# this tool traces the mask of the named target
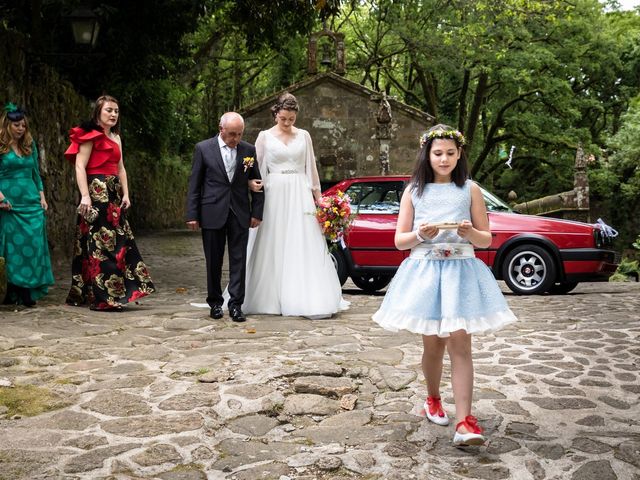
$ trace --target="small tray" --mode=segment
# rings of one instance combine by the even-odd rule
[[[457,229],[459,225],[459,223],[453,222],[442,222],[433,224],[436,227],[440,229]]]

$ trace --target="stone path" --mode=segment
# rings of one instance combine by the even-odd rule
[[[62,305],[68,280],[65,266],[57,275],[58,285],[36,309],[18,310],[0,306],[0,383],[50,394],[50,403],[62,408],[22,419],[0,405],[0,479],[152,479],[175,480],[224,479],[250,480],[261,479],[536,479],[640,479],[640,341],[640,284],[584,284],[567,296],[518,297],[508,294],[508,302],[522,321],[494,335],[476,336],[474,342],[476,378],[474,411],[491,438],[486,447],[462,449],[452,448],[453,426],[439,427],[425,421],[419,408],[426,391],[420,370],[421,343],[418,335],[386,333],[369,320],[383,297],[365,295],[348,283],[344,291],[352,309],[329,320],[255,316],[245,324],[210,320],[208,311],[188,306],[204,299],[204,270],[199,237],[182,231],[139,238],[139,244],[160,292],[122,313],[97,313]],[[448,371],[446,367],[443,394],[445,408],[454,415]]]

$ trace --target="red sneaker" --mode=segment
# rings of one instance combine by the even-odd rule
[[[482,434],[484,430],[478,425],[476,417],[470,415],[465,417],[465,421],[459,422],[456,426],[456,430],[453,441],[453,446],[477,446],[485,444],[485,438]],[[457,430],[463,426],[467,431],[467,433],[462,433]]]
[[[449,425],[449,419],[447,415],[442,406],[440,397],[428,397],[424,403],[424,407],[427,418],[432,422],[439,425],[444,426]]]

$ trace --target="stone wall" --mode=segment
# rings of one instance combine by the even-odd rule
[[[321,180],[328,183],[355,176],[381,174],[380,153],[380,142],[377,136],[379,123],[377,119],[382,96],[378,93],[334,74],[329,73],[318,75],[286,89],[296,96],[300,104],[296,125],[310,132],[314,145],[314,150]],[[389,98],[392,118],[387,127],[390,133],[389,148],[389,174],[406,174],[411,173],[419,146],[418,138],[421,133],[432,125],[432,116]],[[245,140],[254,142],[260,130],[271,128],[274,123],[270,110],[271,106],[282,92],[279,92],[241,110],[246,120]]]
[[[134,231],[150,230],[185,227],[184,218],[188,179],[191,169],[191,163],[186,163],[179,158],[164,158],[160,161],[142,152],[125,153],[125,163],[130,186],[130,195],[132,203],[131,211],[128,217]]]
[[[68,146],[68,132],[71,127],[90,117],[91,109],[90,101],[76,93],[70,83],[60,78],[56,71],[38,61],[36,57],[26,58],[26,42],[23,36],[4,30],[0,25],[0,107],[9,101],[25,106],[29,114],[30,128],[37,143],[40,155],[40,170],[49,207],[47,215],[48,236],[51,255],[56,263],[65,262],[71,256],[75,226],[75,209],[79,201],[73,167],[62,155]],[[177,159],[151,158],[144,152],[126,151],[126,128],[123,132],[124,152],[133,206],[129,218],[135,233],[139,229],[149,230],[183,225],[184,207],[187,181],[190,167]]]
[[[76,190],[72,166],[64,160],[63,153],[67,146],[69,127],[77,122],[81,115],[88,110],[88,102],[74,91],[71,84],[62,80],[55,71],[38,61],[36,57],[26,58],[26,41],[22,35],[7,31],[0,27],[0,101],[3,105],[9,101],[23,105],[29,113],[30,128],[39,149],[40,170],[49,207],[47,215],[50,250],[54,260],[70,256],[75,219],[74,212],[75,194]]]

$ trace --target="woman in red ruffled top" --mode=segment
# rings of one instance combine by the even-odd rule
[[[75,164],[76,179],[81,198],[78,208],[76,239],[72,264],[72,284],[65,303],[76,306],[88,303],[92,310],[120,311],[125,304],[152,293],[155,289],[137,247],[129,224],[125,217],[126,210],[131,206],[119,132],[119,107],[116,98],[106,95],[97,99],[91,121],[70,129],[71,144],[65,152],[65,158]]]

